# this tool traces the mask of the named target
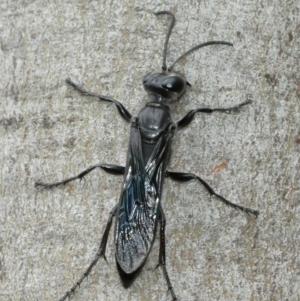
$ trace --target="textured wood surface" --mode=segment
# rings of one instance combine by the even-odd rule
[[[1,1],[0,6],[0,58],[1,68],[0,91],[0,167],[0,300],[56,300],[76,281],[95,254],[110,210],[118,200],[122,179],[96,170],[82,181],[49,191],[36,190],[33,182],[58,180],[74,175],[91,165],[99,163],[125,164],[129,127],[120,117],[113,105],[81,97],[63,82],[69,77],[88,90],[111,96],[121,101],[135,116],[148,99],[141,82],[144,75],[151,71],[160,69],[162,52],[168,21],[166,16],[155,17],[151,12],[165,9],[173,11],[178,19],[170,43],[167,62],[172,62],[186,50],[199,43],[211,40],[225,40],[234,43],[234,47],[214,46],[201,49],[177,64],[176,70],[183,72],[192,86],[178,104],[172,105],[175,120],[196,107],[226,107],[242,102],[251,96],[253,104],[242,109],[239,114],[198,115],[189,128],[179,131],[174,139],[170,170],[196,173],[212,185],[216,191],[234,202],[260,210],[261,214],[257,220],[229,208],[209,197],[203,187],[196,183],[180,184],[166,180],[162,202],[167,220],[167,263],[170,276],[179,300],[195,301],[220,300],[242,301],[299,300],[300,267],[299,178],[300,131],[299,125],[300,77],[299,66],[300,52],[299,1],[241,1],[238,5],[232,1],[131,1]],[[115,265],[113,235],[112,230],[107,249],[108,266],[102,259],[71,300],[171,300],[160,268],[153,271],[157,263],[159,246],[157,239],[143,273],[128,290],[122,288]],[[212,171],[224,161],[228,164],[217,172]]]

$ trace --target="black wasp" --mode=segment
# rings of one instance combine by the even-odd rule
[[[162,189],[165,177],[180,182],[187,182],[195,179],[204,186],[211,196],[215,197],[227,205],[258,217],[259,212],[233,203],[218,194],[203,180],[198,176],[192,173],[174,172],[168,170],[167,166],[169,159],[172,139],[177,129],[182,129],[190,124],[196,113],[230,112],[235,111],[252,102],[248,100],[233,107],[227,108],[200,108],[192,110],[177,122],[173,122],[171,117],[170,108],[167,104],[177,101],[184,93],[189,84],[183,75],[173,71],[174,66],[178,61],[192,52],[202,47],[215,44],[233,46],[230,42],[218,41],[211,41],[197,45],[181,55],[168,69],[166,63],[166,55],[168,43],[175,21],[175,17],[171,11],[159,11],[155,15],[168,15],[171,20],[167,33],[163,53],[162,72],[150,73],[143,77],[143,88],[151,95],[151,99],[139,113],[137,117],[133,117],[121,103],[113,98],[89,92],[81,88],[68,78],[66,82],[82,95],[94,97],[100,100],[111,102],[115,104],[121,117],[131,124],[126,166],[120,166],[108,164],[99,164],[92,166],[75,176],[59,182],[51,183],[36,182],[36,186],[50,188],[65,184],[77,179],[81,179],[94,169],[99,168],[113,175],[123,175],[124,179],[118,204],[112,209],[97,253],[95,257],[79,279],[62,297],[60,301],[65,300],[73,294],[75,290],[90,273],[100,257],[104,257],[109,233],[114,216],[116,220],[114,238],[116,249],[115,255],[120,278],[125,288],[129,287],[142,270],[153,244],[158,223],[160,224],[160,239],[159,264],[162,268],[167,284],[173,300],[177,300],[173,287],[170,281],[166,267],[165,242],[165,218],[161,202]]]

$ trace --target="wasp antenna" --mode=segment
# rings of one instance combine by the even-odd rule
[[[233,44],[229,42],[223,41],[209,41],[195,46],[183,54],[177,59],[175,61],[168,69],[170,71],[174,68],[175,64],[184,57],[188,55],[194,51],[198,49],[206,46],[218,44],[220,45],[224,45],[233,46]]]
[[[169,39],[176,20],[174,14],[172,12],[168,11],[161,11],[153,13],[156,15],[166,14],[170,16],[171,18],[171,22],[168,29],[164,46],[163,55],[163,57],[162,70],[165,71],[167,70],[166,59],[167,48]]]

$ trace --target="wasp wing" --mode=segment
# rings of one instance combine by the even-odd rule
[[[154,239],[157,220],[157,211],[161,196],[163,180],[167,161],[169,153],[170,141],[173,135],[173,131],[165,130],[157,142],[146,165],[145,165],[142,147],[142,140],[140,131],[137,122],[132,124],[130,138],[126,168],[117,217],[115,234],[116,254],[117,261],[124,272],[128,274],[135,272],[144,262],[150,251]]]

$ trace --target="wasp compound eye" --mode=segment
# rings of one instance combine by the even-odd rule
[[[186,81],[181,78],[182,77],[176,76],[171,76],[167,78],[162,82],[162,87],[167,90],[173,92],[175,92],[180,94],[185,91],[186,85]]]

